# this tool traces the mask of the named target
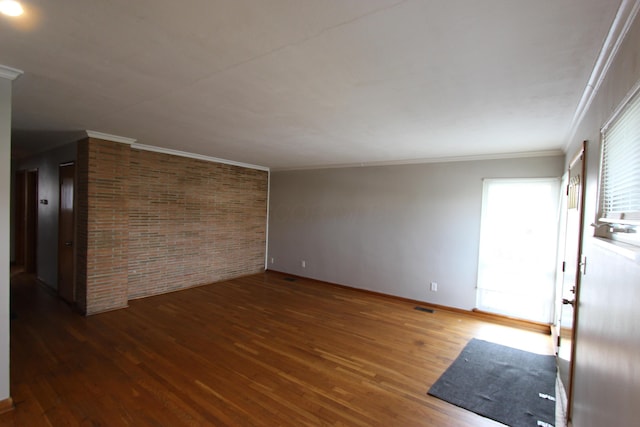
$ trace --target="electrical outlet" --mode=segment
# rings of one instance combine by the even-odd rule
[[[302,268],[306,268],[306,261],[304,260],[301,261],[301,266]]]
[[[431,281],[430,286],[431,291],[436,292],[437,292],[438,288],[438,286],[437,282],[432,282]]]
[[[274,263],[274,259],[272,256],[270,259],[270,263],[273,264]]]

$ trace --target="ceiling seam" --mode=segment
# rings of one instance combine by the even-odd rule
[[[319,37],[326,33],[382,12],[390,10],[410,1],[408,0],[401,0],[393,4],[375,9],[364,14],[343,22],[322,29],[314,34],[293,42],[291,42],[254,56],[234,63],[214,71],[172,91],[164,93],[156,97],[146,99],[129,105],[111,114],[105,117],[116,115],[146,103],[160,100],[191,87],[198,83],[211,78],[219,74],[232,70],[241,66],[267,57],[291,47],[303,44]]]

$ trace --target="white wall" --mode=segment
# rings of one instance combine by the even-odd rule
[[[563,174],[564,156],[441,163],[412,165],[271,172],[268,262],[269,269],[374,291],[468,310],[474,308],[483,178],[516,177],[557,177]],[[438,292],[431,292],[428,285],[432,281],[438,282]],[[301,260],[306,260],[306,268],[301,267]]]
[[[587,258],[586,274],[582,277],[576,345],[573,425],[582,427],[611,425],[628,426],[637,425],[640,418],[640,320],[640,262],[632,260],[614,251],[612,246],[599,244],[593,237],[594,229],[590,226],[596,216],[600,139],[599,131],[628,92],[640,79],[640,19],[636,18],[605,79],[578,130],[567,154],[576,152],[581,141],[588,140],[587,155],[584,244],[583,250]]]
[[[9,246],[10,238],[10,210],[11,130],[11,81],[0,76],[0,401],[10,398],[9,381],[9,353],[10,311],[9,303],[10,299],[10,250]]]

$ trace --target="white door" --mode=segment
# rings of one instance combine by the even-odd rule
[[[566,206],[566,229],[562,291],[561,295],[562,303],[557,329],[558,336],[557,345],[557,358],[560,377],[567,394],[567,418],[570,419],[573,375],[573,365],[572,361],[575,348],[576,323],[578,311],[579,285],[584,265],[581,252],[582,232],[583,225],[584,163],[585,145],[573,159],[569,166]]]

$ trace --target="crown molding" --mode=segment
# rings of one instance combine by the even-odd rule
[[[419,164],[442,163],[472,161],[496,160],[505,159],[528,158],[539,157],[562,156],[566,155],[563,150],[554,150],[523,152],[505,153],[480,155],[462,156],[442,157],[411,159],[389,161],[367,162],[342,164],[313,165],[297,167],[276,167],[270,169],[273,171],[284,171],[303,170],[326,169],[365,167],[390,166]]]
[[[136,149],[172,155],[206,161],[210,162],[226,164],[246,168],[265,171],[270,171],[268,167],[229,160],[203,155],[165,148],[143,144],[133,143],[131,148]]]
[[[114,142],[126,144],[130,145],[134,144],[138,140],[131,138],[125,137],[98,132],[96,131],[86,130],[87,137],[98,139]]]
[[[268,167],[229,160],[181,151],[143,144],[137,143],[137,139],[108,134],[96,131],[86,130],[87,137],[130,145],[134,149],[155,152],[172,155],[191,158],[211,162],[226,164],[252,169],[267,171],[269,171]]]
[[[616,15],[601,49],[587,84],[573,116],[570,129],[565,144],[564,151],[567,151],[573,140],[576,134],[577,130],[600,88],[617,53],[640,9],[640,0],[622,0]]]
[[[2,65],[0,65],[0,78],[4,78],[10,80],[14,80],[23,74],[25,73],[21,70]]]

